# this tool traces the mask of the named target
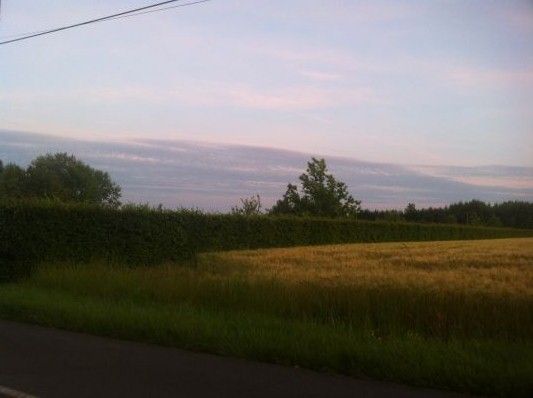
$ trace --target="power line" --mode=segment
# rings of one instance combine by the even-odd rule
[[[132,17],[154,12],[165,11],[174,8],[189,6],[210,1],[212,0],[199,0],[190,2],[152,10],[151,9],[159,6],[184,0],[172,0],[170,1],[166,1],[139,8],[126,11],[95,19],[63,27],[48,30],[32,32],[16,35],[12,35],[4,38],[17,37],[14,39],[0,42],[0,45],[7,44],[40,36],[53,33],[60,31],[95,23],[103,22],[118,19]]]
[[[45,32],[45,30],[41,30],[39,31],[35,31],[22,33],[7,35],[1,36],[0,39],[1,40],[9,39],[14,38],[18,38],[24,36],[33,35],[39,33]]]
[[[52,33],[59,31],[81,26],[93,23],[101,22],[115,18],[121,16],[139,11],[150,8],[156,7],[170,3],[184,0],[172,0],[170,1],[166,1],[159,3],[146,6],[136,9],[126,11],[95,19],[63,27],[45,30],[37,31],[30,32],[7,36],[10,37],[16,37],[16,40],[11,40],[4,42],[0,42],[0,44],[7,44],[11,42],[23,40],[35,37],[41,35]]]
[[[172,9],[210,1],[211,0],[200,0],[197,1],[165,7],[160,8],[151,10],[147,10],[138,12],[131,11],[131,14],[124,15],[104,17],[105,18],[96,22],[104,22],[117,19],[128,18],[156,12],[166,11]],[[4,40],[8,39],[17,38],[24,36],[33,36],[37,34],[47,32],[47,30],[42,30],[36,31],[22,33],[3,36],[0,37],[0,40]],[[183,0],[174,0],[177,1],[185,1]]]
[[[136,16],[153,12],[163,11],[174,8],[189,6],[210,1],[212,0],[199,0],[157,9],[151,9],[168,4],[178,2],[184,0],[169,0],[154,4],[102,17],[70,25],[52,29],[25,34],[21,37],[17,37],[13,39],[1,42],[0,45],[3,45],[53,33],[65,30],[96,23],[112,20]]]
[[[143,11],[131,14],[119,16],[111,18],[109,19],[117,19],[128,18],[146,14],[159,12],[177,8],[182,7],[188,6],[200,3],[211,1],[212,0],[198,0],[196,1],[183,4],[179,4],[171,6],[159,8],[158,9]]]

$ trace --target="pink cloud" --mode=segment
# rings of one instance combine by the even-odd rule
[[[343,106],[355,106],[365,103],[382,103],[381,99],[369,88],[326,88],[303,85],[284,88],[270,88],[264,89],[248,85],[211,81],[196,81],[172,85],[168,88],[147,86],[116,86],[95,88],[82,93],[77,90],[54,93],[53,100],[83,98],[89,101],[103,101],[113,103],[128,101],[143,102],[162,102],[171,101],[191,106],[229,106],[253,109],[286,111],[305,110]],[[25,101],[29,96],[43,98],[37,93],[21,93],[17,96],[19,101]],[[41,93],[45,97],[50,97],[45,93]]]
[[[312,80],[323,81],[336,81],[342,78],[341,74],[323,72],[311,70],[305,70],[300,72],[301,74],[302,75]]]
[[[454,168],[443,166],[408,166],[409,170],[436,177],[443,177],[455,181],[477,186],[500,187],[514,189],[533,189],[533,175],[531,175],[531,167],[527,172],[520,174],[515,171],[502,175],[498,175],[497,171],[505,170],[506,169],[496,170],[485,170],[481,167],[471,169],[462,167]],[[479,171],[485,171],[482,173]]]
[[[309,2],[304,8],[299,7],[297,12],[291,9],[290,1],[286,6],[279,9],[273,9],[269,14],[274,17],[282,18],[285,20],[293,15],[297,15],[298,20],[303,18],[322,23],[331,23],[338,24],[338,22],[363,24],[384,23],[414,16],[422,7],[404,3],[392,2],[388,3],[368,2],[338,1],[334,2],[330,1],[315,2]],[[294,3],[293,7],[298,7],[298,3]]]
[[[302,87],[294,87],[277,90],[259,90],[248,87],[242,87],[235,89],[229,91],[230,100],[233,104],[246,107],[258,109],[285,110],[301,110],[333,107],[340,106],[358,105],[362,103],[376,103],[380,101],[375,94],[369,89],[345,89],[317,88],[304,86]]]
[[[508,86],[512,85],[515,86],[533,85],[533,69],[521,70],[504,70],[462,66],[463,67],[452,68],[447,71],[447,78],[454,82],[468,87],[473,86],[495,87]]]

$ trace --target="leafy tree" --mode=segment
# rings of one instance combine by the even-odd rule
[[[305,215],[328,217],[356,217],[360,207],[360,201],[356,200],[349,194],[347,186],[344,182],[337,181],[333,175],[328,173],[327,165],[324,159],[317,159],[313,157],[311,161],[307,163],[307,171],[299,177],[301,184],[301,190],[299,191],[297,186],[289,183],[285,195],[273,207],[270,212],[272,214],[282,214]]]
[[[4,166],[0,160],[0,198],[10,198],[19,199],[24,198],[25,194],[26,175],[24,169],[14,164],[8,164]]]
[[[486,224],[491,215],[492,211],[490,205],[483,202],[479,200],[474,199],[468,202],[462,202],[451,204],[448,209],[451,214],[455,215],[459,223],[467,224],[476,225]]]
[[[457,223],[457,219],[454,215],[450,214],[449,214],[445,216],[442,222],[444,223],[451,224],[455,224]]]
[[[413,203],[408,203],[408,204],[404,211],[404,216],[406,220],[411,221],[417,221],[418,217],[417,218],[418,213],[417,212],[416,205]]]
[[[232,214],[247,215],[245,216],[258,215],[262,213],[262,207],[261,200],[259,195],[256,195],[249,198],[241,198],[240,200],[241,204],[236,206],[232,207],[231,212]]]
[[[499,227],[503,226],[502,222],[501,221],[495,214],[491,214],[490,218],[486,221],[486,225],[493,227]]]
[[[522,201],[508,201],[499,204],[495,204],[493,207],[494,214],[499,218],[504,226],[509,226],[519,228],[533,228],[533,203]]]
[[[16,199],[24,198],[49,199],[67,202],[78,202],[115,207],[120,206],[121,187],[112,181],[108,173],[94,169],[71,155],[64,153],[42,155],[33,160],[26,170],[14,165],[8,165],[3,168],[0,179],[0,197]]]

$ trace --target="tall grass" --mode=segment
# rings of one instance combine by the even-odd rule
[[[527,395],[533,384],[533,238],[484,241],[339,245],[202,254],[197,261],[180,265],[170,264],[148,268],[130,268],[96,263],[89,265],[52,264],[41,268],[28,280],[0,289],[0,315],[80,330],[259,359],[334,370],[355,375],[366,375],[426,385],[499,395]]]

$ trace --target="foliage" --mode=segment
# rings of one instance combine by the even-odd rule
[[[18,202],[10,204],[6,203],[0,205],[0,269],[0,273],[6,279],[27,274],[31,268],[40,263],[51,261],[64,261],[87,262],[97,259],[111,263],[118,262],[135,265],[146,265],[187,258],[191,255],[185,232],[174,213],[142,210],[119,210],[99,206],[79,205],[68,205],[55,202]]]
[[[260,197],[258,194],[249,198],[241,198],[240,200],[241,204],[237,206],[232,207],[231,213],[235,215],[254,216],[262,214],[262,206]]]
[[[121,205],[120,209],[122,210],[137,211],[156,211],[160,212],[164,211],[163,205],[161,203],[156,206],[154,206],[149,203],[134,203],[128,202],[128,203]]]
[[[494,204],[492,208],[494,216],[498,218],[503,226],[509,227],[533,229],[533,203],[521,201],[509,201],[498,204]]]
[[[317,159],[313,157],[311,161],[307,163],[307,171],[299,177],[301,184],[301,194],[298,190],[297,186],[289,183],[285,195],[273,207],[269,213],[274,214],[308,215],[322,217],[355,217],[360,208],[360,201],[355,200],[349,193],[346,184],[343,182],[337,181],[333,175],[328,173],[327,165],[324,159]]]
[[[15,199],[23,199],[26,195],[26,190],[27,182],[25,170],[14,164],[9,164],[2,166],[0,169],[0,199],[8,198]]]
[[[24,199],[42,198],[64,202],[75,202],[116,207],[120,206],[121,188],[112,181],[108,173],[92,168],[73,156],[65,153],[57,153],[40,156],[33,160],[26,170],[12,164],[8,164],[0,170],[0,199]]]
[[[430,208],[417,209],[414,203],[409,203],[403,212],[395,210],[362,210],[359,218],[369,220],[388,220],[395,218],[400,221],[404,221],[420,223],[457,223],[467,225],[482,225],[494,227],[507,227],[527,229],[533,229],[533,203],[528,202],[512,201],[492,204],[483,202],[479,200],[473,200],[466,202],[459,202],[440,208],[428,207]]]

